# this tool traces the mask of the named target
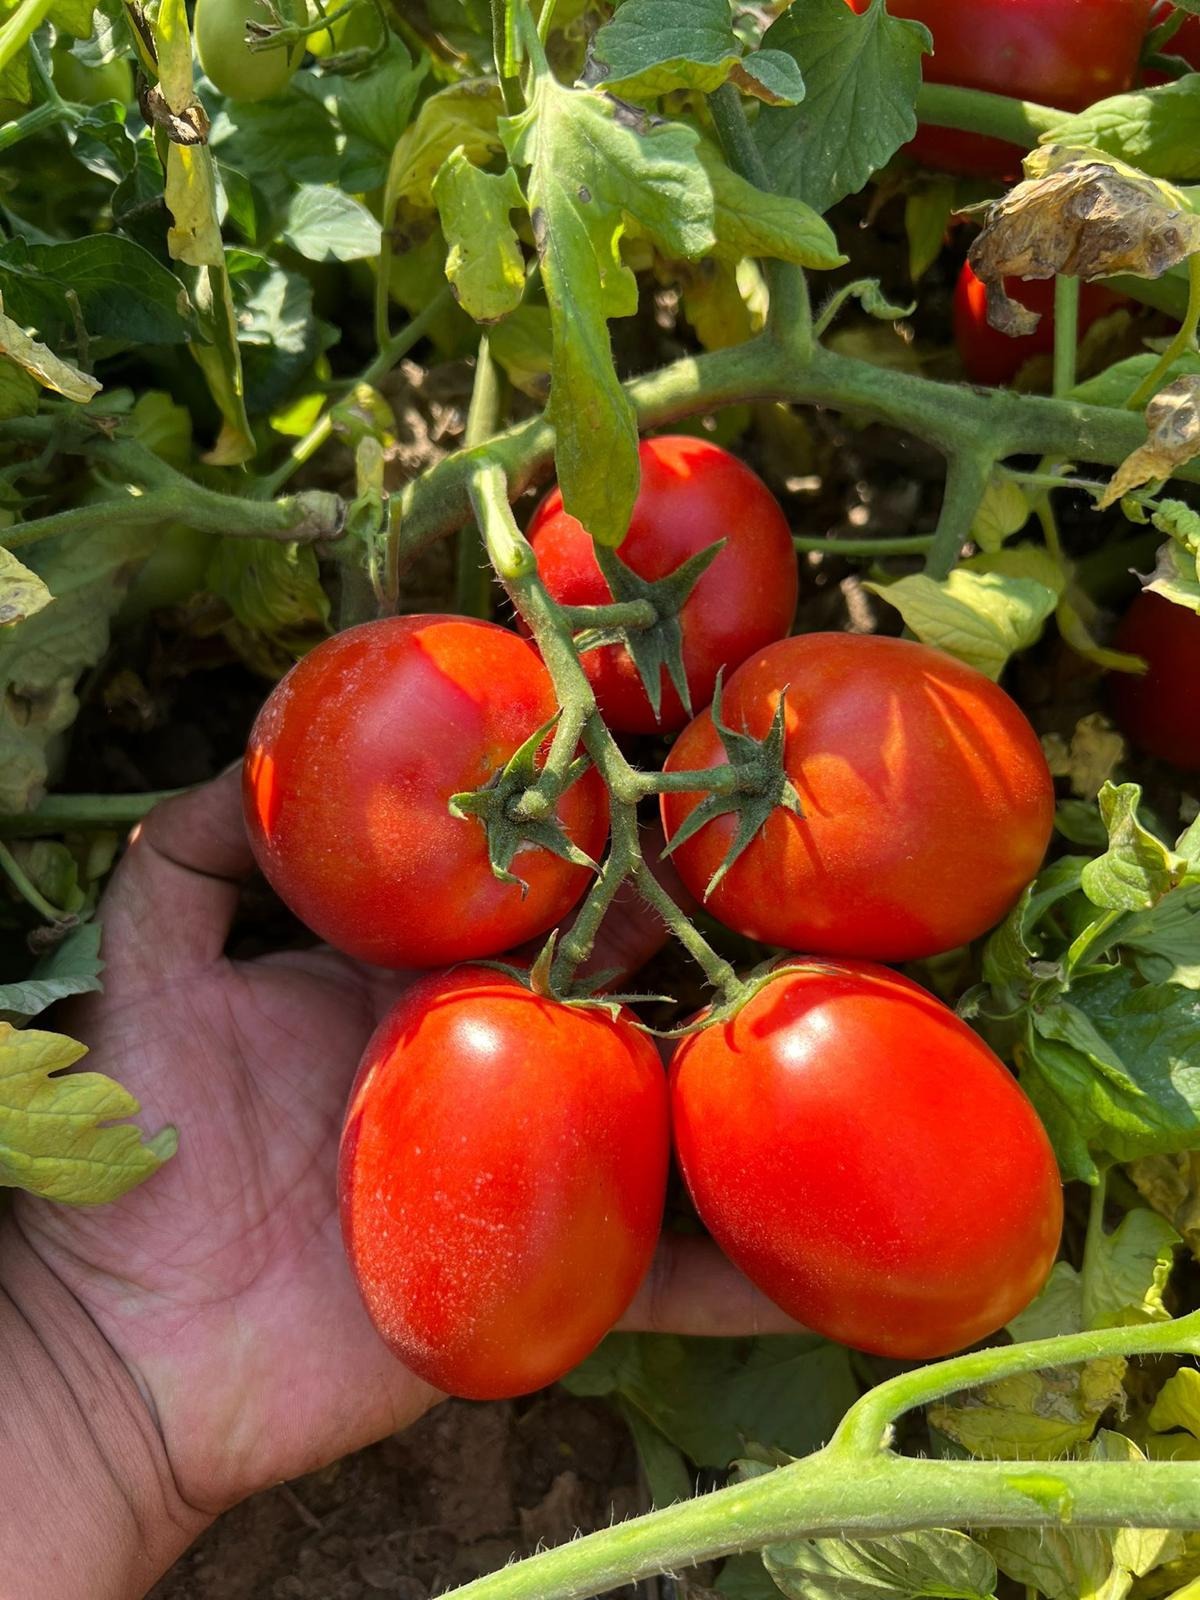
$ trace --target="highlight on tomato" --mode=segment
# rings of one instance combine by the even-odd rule
[[[1053,1151],[1038,1116],[1017,1083],[980,1037],[930,994],[895,972],[865,963],[809,961],[779,970],[733,1017],[682,1039],[670,1066],[672,1126],[679,1162],[697,1212],[724,1251],[764,1293],[805,1326],[852,1347],[892,1357],[921,1360],[958,1350],[1002,1327],[1039,1292],[1055,1260],[1062,1224],[1062,1193]]]
[[[1132,86],[1153,0],[977,0],[966,6],[959,0],[887,0],[890,14],[924,23],[933,36],[933,53],[922,58],[924,81],[980,90],[1075,112]],[[924,124],[905,150],[919,162],[939,170],[996,177],[1019,175],[1022,150],[1001,140]],[[845,0],[858,13],[866,12],[873,0]]]
[[[1143,590],[1133,601],[1119,625],[1113,642],[1117,649],[1143,658],[1149,667],[1145,674],[1113,673],[1109,677],[1111,702],[1116,723],[1134,746],[1187,772],[1200,771],[1200,614],[1150,590]]]
[[[591,871],[532,843],[519,848],[509,869],[521,882],[501,881],[491,866],[485,829],[477,818],[451,815],[450,797],[487,786],[520,746],[556,715],[556,700],[546,668],[527,643],[499,626],[454,616],[414,615],[366,623],[333,636],[304,657],[273,690],[251,730],[244,767],[245,816],[257,862],[281,898],[314,932],[351,956],[385,967],[427,967],[499,953],[554,926],[591,882]],[[607,835],[608,797],[595,769],[588,769],[562,796],[555,813],[569,841],[595,861]]]
[[[710,702],[718,671],[731,669],[763,646],[785,636],[792,625],[798,594],[798,570],[790,529],[779,504],[757,475],[730,453],[708,440],[687,436],[664,436],[644,440],[640,447],[641,484],[627,534],[617,554],[642,579],[660,580],[707,547],[723,539],[724,547],[700,578],[679,612],[683,667],[694,711]],[[569,606],[607,604],[613,597],[597,563],[592,539],[579,522],[565,512],[557,486],[541,501],[527,530],[543,581],[555,601]],[[634,661],[623,644],[589,650],[581,658],[603,716],[614,730],[636,734],[682,728],[689,717],[673,685],[663,675],[660,714],[656,718]]]
[[[502,1398],[535,1390],[557,1379],[590,1352],[626,1309],[653,1259],[662,1217],[669,1148],[666,1078],[657,1051],[627,1012],[567,1005],[537,996],[505,973],[466,967],[427,977],[405,993],[368,1044],[350,1099],[340,1150],[339,1183],[342,1230],[352,1268],[372,1321],[392,1350],[413,1372],[441,1390],[472,1399]]]
[[[1053,782],[1037,736],[1016,704],[994,682],[939,650],[906,640],[840,633],[813,633],[791,637],[761,651],[731,676],[722,698],[722,718],[731,729],[762,740],[784,698],[784,768],[800,799],[803,816],[778,807],[710,890],[737,834],[737,816],[715,816],[679,845],[671,856],[685,885],[718,919],[747,936],[783,948],[896,962],[945,951],[979,936],[1003,917],[1039,868],[1051,835],[1054,808]],[[729,761],[710,710],[703,712],[680,734],[664,766],[668,772],[704,769]],[[703,798],[692,792],[662,795],[662,821],[670,841]]]
[[[1004,278],[1006,294],[1042,317],[1032,334],[1013,337],[993,328],[987,320],[987,290],[968,262],[964,262],[955,287],[953,306],[953,334],[966,375],[974,383],[992,386],[1007,385],[1027,362],[1038,355],[1053,356],[1055,332],[1054,304],[1055,279]],[[1080,283],[1078,306],[1078,329],[1080,337],[1097,320],[1122,303],[1122,297],[1099,284]]]

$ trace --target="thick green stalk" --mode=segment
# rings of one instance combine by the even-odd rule
[[[941,513],[925,563],[925,572],[934,579],[946,578],[956,564],[963,544],[967,540],[984,495],[995,459],[985,446],[952,454],[948,462]]]
[[[1068,394],[1075,384],[1078,337],[1079,279],[1059,275],[1055,280],[1054,293],[1054,317],[1053,392],[1058,398]]]
[[[477,524],[472,521],[463,525],[458,534],[456,556],[456,611],[461,614],[486,619],[492,615],[492,576],[483,542]],[[505,387],[501,370],[491,355],[488,338],[485,333],[479,341],[475,373],[464,438],[465,447],[472,448],[486,443],[498,430]]]
[[[924,82],[919,90],[916,105],[917,119],[922,123],[990,136],[1027,149],[1032,148],[1044,134],[1052,134],[1069,119],[1069,113],[1038,104],[976,90]]]

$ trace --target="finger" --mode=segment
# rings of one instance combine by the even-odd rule
[[[115,984],[174,978],[209,965],[221,955],[236,910],[241,882],[254,867],[243,820],[240,790],[240,767],[199,788],[158,805],[134,830],[123,858],[103,898],[98,915],[105,929],[106,988],[111,992]]]
[[[648,1274],[618,1327],[631,1331],[734,1337],[806,1331],[758,1290],[719,1250],[709,1238],[664,1233]]]

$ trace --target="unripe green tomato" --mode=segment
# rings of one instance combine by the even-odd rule
[[[196,0],[193,28],[198,56],[205,73],[219,91],[232,100],[246,102],[262,100],[283,92],[303,57],[306,46],[300,40],[290,50],[279,47],[251,52],[245,39],[248,21],[271,25],[272,15],[262,0]],[[302,23],[308,19],[304,0],[278,0],[279,13],[287,22]]]
[[[134,80],[132,66],[128,58],[118,57],[97,66],[89,66],[68,49],[59,46],[52,51],[52,74],[54,85],[63,99],[77,104],[98,105],[113,101],[128,105],[134,97]]]

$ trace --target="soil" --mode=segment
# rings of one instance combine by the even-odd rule
[[[607,1406],[551,1390],[524,1401],[484,1404],[448,1400],[410,1429],[302,1479],[266,1491],[225,1514],[154,1589],[149,1600],[371,1600],[383,1594],[401,1600],[426,1600],[545,1545],[552,1545],[648,1508],[628,1430]],[[648,1600],[644,1587],[618,1591],[612,1600]]]

